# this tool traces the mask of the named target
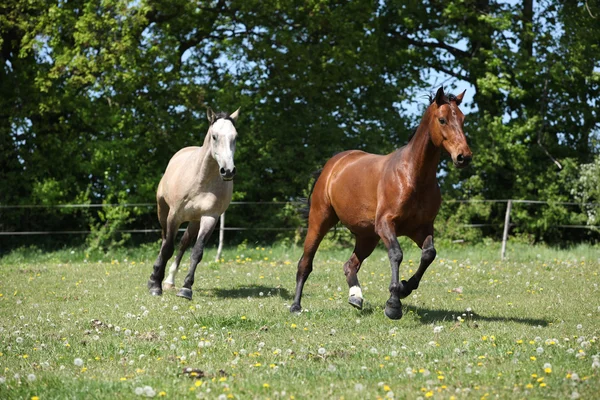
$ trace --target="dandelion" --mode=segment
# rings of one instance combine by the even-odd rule
[[[370,353],[373,354],[378,354],[378,350],[377,349],[373,347],[373,348],[370,349]]]
[[[545,350],[541,347],[538,347],[536,350],[537,354],[542,354],[544,351]]]
[[[433,333],[436,334],[441,332],[443,328],[443,326],[435,326],[433,329]]]
[[[576,373],[572,373],[571,376],[571,380],[574,381],[579,381],[579,379],[580,379],[578,374]]]
[[[268,383],[263,383],[263,388],[267,389],[271,387],[270,386]]]
[[[157,394],[156,393],[152,387],[148,386],[144,386],[143,391],[143,392],[146,397],[153,397]]]
[[[141,387],[137,387],[134,389],[134,393],[139,396],[140,396],[144,393],[144,389]]]
[[[6,381],[6,377],[2,376],[0,376],[0,384],[4,384]]]
[[[28,381],[32,382],[36,380],[36,375],[32,373],[33,374],[29,374],[27,377]]]
[[[326,349],[322,347],[318,349],[318,354],[321,355],[325,355],[326,351]]]
[[[573,391],[571,394],[570,399],[575,400],[580,398],[580,394],[576,391]]]
[[[23,343],[23,338],[21,337],[17,337],[16,340],[17,343],[19,344]]]
[[[80,358],[75,358],[74,361],[74,365],[79,367],[83,366],[83,362],[84,363],[82,359]]]
[[[125,336],[131,336],[132,332],[130,329],[126,329],[124,332]]]
[[[364,386],[360,383],[356,383],[354,387],[354,390],[357,392],[363,391],[364,390]]]

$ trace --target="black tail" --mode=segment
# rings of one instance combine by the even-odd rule
[[[321,169],[311,174],[314,179],[309,195],[310,196],[306,199],[302,199],[302,201],[306,201],[306,206],[301,207],[300,211],[299,209],[300,215],[304,218],[302,219],[308,220],[309,213],[310,209],[312,193],[313,193],[315,185],[317,181],[323,170]]]

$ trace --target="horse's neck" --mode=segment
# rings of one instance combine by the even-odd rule
[[[215,159],[214,159],[210,150],[210,146],[205,140],[205,142],[200,151],[200,156],[197,161],[196,167],[197,169],[196,176],[202,181],[213,178],[216,176],[219,177],[219,166]]]
[[[408,157],[408,162],[411,175],[422,181],[436,180],[437,169],[441,156],[441,148],[435,146],[431,140],[428,124],[428,116],[426,113],[414,136],[405,149],[405,157]]]

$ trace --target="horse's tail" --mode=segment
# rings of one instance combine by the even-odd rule
[[[314,178],[309,195],[310,196],[306,199],[301,199],[301,200],[305,205],[299,209],[300,213],[300,214],[304,220],[308,220],[308,218],[310,210],[312,194],[317,181],[323,170],[319,169],[312,174],[313,179]]]

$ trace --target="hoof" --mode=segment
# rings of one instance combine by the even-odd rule
[[[161,296],[163,292],[161,288],[158,288],[154,287],[149,289],[149,293],[153,296]]]
[[[302,308],[301,308],[300,304],[295,304],[295,303],[291,305],[290,310],[291,313],[297,313],[301,312]]]
[[[363,300],[361,297],[353,296],[349,296],[348,301],[348,303],[357,309],[362,310],[363,304]]]
[[[166,282],[167,281],[163,282],[163,289],[166,290],[170,290],[175,288],[175,287],[174,283]]]
[[[192,300],[192,290],[184,287],[178,291],[176,295],[179,297],[181,297],[185,298],[189,300]]]
[[[401,319],[403,315],[402,310],[402,306],[400,302],[396,302],[389,300],[386,302],[386,306],[384,312],[386,316],[390,319],[395,320]]]

